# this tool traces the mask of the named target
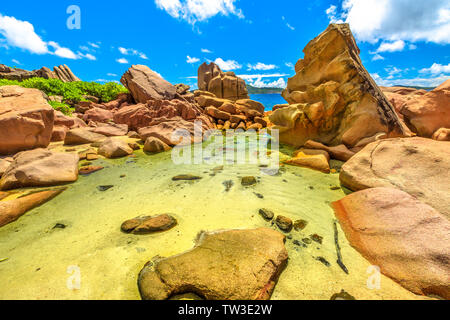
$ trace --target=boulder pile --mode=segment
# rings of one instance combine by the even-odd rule
[[[234,72],[224,72],[214,63],[207,64],[205,63],[198,68],[198,86],[199,90],[213,93],[216,97],[235,101],[242,99],[249,99],[248,92],[245,81],[242,79],[236,76]]]
[[[71,70],[67,65],[62,65],[54,67],[53,71],[46,67],[37,70],[31,71],[16,68],[12,68],[2,64],[0,64],[0,79],[14,80],[21,81],[37,77],[48,79],[59,79],[64,82],[68,82],[81,81]]]

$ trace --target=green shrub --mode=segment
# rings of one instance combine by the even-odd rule
[[[0,79],[0,86],[11,85],[16,85],[27,88],[33,88],[41,90],[49,96],[53,96],[57,95],[63,97],[63,101],[69,103],[74,104],[83,100],[83,95],[90,95],[99,98],[101,102],[105,103],[114,100],[121,93],[126,93],[129,91],[123,86],[113,82],[102,84],[94,82],[73,82],[65,83],[58,79],[31,78],[22,82],[10,80]]]
[[[56,110],[60,111],[64,114],[71,117],[73,109],[68,105],[64,103],[62,103],[55,101],[49,101],[48,103]]]

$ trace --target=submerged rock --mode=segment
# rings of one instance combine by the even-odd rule
[[[101,166],[81,166],[79,170],[79,174],[84,175],[88,175],[101,170],[105,168]]]
[[[344,290],[341,290],[341,292],[333,295],[330,299],[331,300],[356,300],[355,298]]]
[[[286,232],[290,232],[292,230],[293,224],[292,220],[290,218],[283,216],[279,215],[281,216],[277,216],[276,221],[277,226],[282,230]]]
[[[124,222],[121,227],[121,230],[126,233],[141,234],[145,234],[163,231],[169,230],[177,225],[177,220],[169,214],[163,214],[156,216],[138,217]]]
[[[5,201],[0,201],[0,227],[4,226],[18,219],[23,215],[30,210],[39,206],[52,199],[58,195],[66,189],[59,189],[57,190],[52,190],[39,192],[30,194],[13,200]]]
[[[114,185],[101,185],[103,186],[98,186],[97,189],[102,192],[106,191],[114,187]]]
[[[257,184],[257,181],[255,177],[253,176],[246,176],[248,177],[243,177],[241,180],[242,187],[243,186],[251,186]]]
[[[191,181],[198,180],[202,179],[202,177],[189,174],[185,174],[183,175],[179,175],[172,178],[172,181]]]
[[[296,231],[301,231],[306,228],[307,224],[308,226],[308,221],[304,220],[298,220],[294,222],[293,226]]]
[[[275,215],[274,214],[271,210],[265,209],[264,208],[259,210],[259,213],[264,219],[269,221],[273,219]]]
[[[270,229],[263,228],[252,230],[240,230],[220,231],[208,233],[204,232],[199,235],[196,246],[192,249],[182,254],[158,261],[154,266],[148,265],[143,268],[139,275],[138,282],[139,290],[142,298],[148,300],[164,300],[178,294],[192,293],[209,300],[266,300],[270,298],[277,281],[287,262],[288,254],[284,244],[285,237],[280,233]]]
[[[0,190],[6,190],[27,187],[33,187],[52,186],[76,181],[78,178],[78,166],[79,158],[77,154],[67,153],[61,153],[50,151],[46,149],[36,149],[34,150],[21,152],[14,156],[14,160],[5,172],[0,180]]]
[[[223,184],[225,187],[225,191],[228,192],[230,191],[234,184],[235,183],[231,180],[226,180],[228,181],[224,181]]]
[[[450,299],[450,222],[442,215],[431,207],[402,191],[391,188],[372,188],[352,194],[339,201],[333,203],[335,213],[350,244],[364,256],[372,264],[380,267],[382,273],[391,278],[407,289],[417,294],[428,295],[436,295],[446,299]]]

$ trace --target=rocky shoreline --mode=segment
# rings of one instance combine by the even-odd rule
[[[130,93],[120,93],[115,100],[105,103],[90,98],[75,104],[75,112],[69,116],[53,109],[48,103],[52,98],[38,90],[12,86],[0,86],[0,228],[12,224],[25,214],[49,201],[63,196],[73,184],[83,183],[85,177],[100,175],[106,170],[103,161],[125,161],[133,163],[145,156],[150,160],[163,156],[182,141],[174,133],[181,129],[190,134],[190,144],[202,144],[206,139],[203,135],[209,130],[268,134],[278,132],[282,148],[290,145],[291,152],[280,151],[281,167],[276,178],[280,180],[285,170],[315,170],[316,176],[339,176],[341,186],[329,185],[327,192],[349,190],[349,195],[329,202],[350,246],[383,274],[414,294],[450,299],[450,232],[448,207],[450,203],[450,114],[446,114],[450,100],[450,79],[431,92],[402,88],[379,88],[365,69],[359,57],[359,50],[348,26],[333,24],[305,47],[305,57],[296,63],[296,76],[290,79],[283,95],[288,104],[276,106],[266,114],[261,103],[249,99],[245,81],[230,72],[223,72],[214,63],[201,65],[198,71],[198,90],[191,92],[188,85],[172,85],[146,66],[134,65],[124,74],[121,81]],[[294,235],[307,229],[308,221],[277,213],[260,205],[257,228],[201,232],[192,250],[173,252],[172,257],[152,259],[139,273],[139,291],[143,299],[167,299],[179,294],[192,293],[207,299],[270,299],[280,278],[284,276],[287,260],[299,258],[292,248],[321,247],[324,241],[330,241],[341,272],[347,275],[353,271],[340,247],[337,224],[329,224],[333,237],[324,238],[323,234],[313,232],[295,240]],[[147,235],[162,235],[177,231],[184,222],[178,216],[165,212],[141,216],[124,214],[121,230],[132,238]],[[238,174],[223,182],[224,194],[234,194],[235,189],[253,193],[254,201],[265,202],[267,195],[256,190],[266,178]],[[0,79],[5,73],[19,81],[35,77],[59,78],[63,81],[80,81],[66,66],[48,74],[0,69]],[[204,180],[202,175],[181,173],[170,177],[175,186],[191,188]],[[329,269],[335,261],[317,252],[310,256],[322,266]],[[216,167],[210,175],[210,180],[223,173],[223,167]],[[98,185],[98,192],[109,192],[115,185]],[[259,225],[264,222],[272,224],[264,228]],[[307,192],[316,192],[313,186]],[[128,177],[125,171],[120,178]]]

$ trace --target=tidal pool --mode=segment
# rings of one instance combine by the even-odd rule
[[[303,231],[293,231],[287,234],[286,246],[289,253],[289,262],[275,289],[272,299],[328,299],[343,289],[357,299],[421,299],[388,278],[381,276],[379,289],[367,285],[368,280],[373,279],[373,270],[368,262],[350,246],[338,223],[337,227],[343,263],[349,271],[347,275],[338,264],[335,240],[334,215],[329,203],[346,196],[339,186],[339,174],[325,174],[308,169],[288,166],[282,168],[278,175],[265,175],[257,164],[224,165],[223,170],[218,169],[216,164],[173,165],[170,152],[150,156],[138,150],[135,158],[112,160],[101,159],[93,162],[106,168],[87,176],[82,176],[63,193],[51,201],[27,213],[17,221],[0,229],[0,299],[139,299],[137,277],[144,264],[156,256],[167,257],[181,253],[192,248],[197,234],[202,230],[243,229],[263,227],[277,228],[258,214],[259,209],[268,208],[278,215],[283,215],[295,220],[305,219],[309,223]],[[170,212],[178,221],[178,225],[169,231],[151,235],[133,235],[122,233],[120,227],[123,221],[142,215],[154,215]],[[201,176],[202,180],[186,182],[172,182],[172,176],[190,174]],[[256,176],[259,182],[253,187],[243,187],[240,179],[245,176]],[[324,237],[322,244],[313,242],[304,246],[302,240],[314,234]],[[99,191],[98,186],[114,186],[106,191]],[[287,148],[281,148],[282,153],[292,152]],[[338,169],[340,164],[334,161],[333,166]],[[53,148],[64,149],[59,144]],[[79,275],[80,282],[73,281]]]

